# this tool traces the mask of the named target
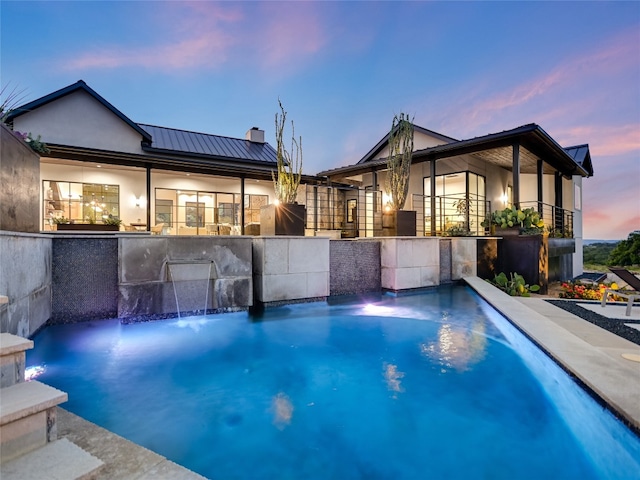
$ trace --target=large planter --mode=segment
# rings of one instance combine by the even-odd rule
[[[382,236],[389,236],[393,237],[398,236],[416,236],[416,211],[412,211],[398,210],[400,211],[385,212],[382,216]]]
[[[510,227],[504,228],[495,226],[495,235],[500,237],[511,236],[517,236],[521,233],[519,227]]]
[[[549,272],[549,260],[548,235],[532,235],[507,236],[498,241],[498,273],[503,272],[508,275],[511,273],[517,273],[523,276],[526,282],[531,285],[536,284],[541,286],[540,293],[546,294],[548,286]]]
[[[119,231],[120,226],[116,225],[94,224],[57,224],[56,229],[59,231],[65,230],[63,231]]]
[[[260,215],[260,234],[266,236],[282,235],[287,236],[304,236],[305,228],[306,206],[298,204],[271,204],[261,208]]]

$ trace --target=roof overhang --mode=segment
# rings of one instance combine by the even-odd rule
[[[540,127],[534,123],[510,130],[466,140],[457,141],[413,152],[412,164],[428,161],[435,161],[463,155],[471,155],[484,161],[509,170],[513,170],[513,157],[514,145],[519,145],[519,160],[521,173],[536,173],[538,169],[538,161],[542,161],[543,173],[559,172],[568,178],[573,175],[590,176],[590,172],[577,163],[563,148]],[[370,172],[387,169],[387,158],[380,158],[374,160],[318,173],[319,176],[326,176],[337,180]]]
[[[233,158],[191,155],[187,156],[181,156],[151,149],[144,149],[149,155],[99,150],[53,144],[47,144],[50,151],[47,157],[54,159],[72,160],[110,165],[119,165],[184,172],[257,179],[262,180],[272,180],[272,171],[276,170],[276,165],[267,164],[263,162],[246,160],[244,161]]]

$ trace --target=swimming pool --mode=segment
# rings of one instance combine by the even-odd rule
[[[532,478],[632,478],[640,468],[639,439],[574,384],[553,362],[543,355],[468,287],[446,287],[417,295],[374,297],[290,306],[269,310],[259,319],[244,313],[126,325],[111,320],[49,327],[35,337],[35,350],[28,352],[27,365],[45,367],[38,379],[70,393],[67,409],[212,479],[303,479]]]

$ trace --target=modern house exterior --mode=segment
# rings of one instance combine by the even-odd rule
[[[55,222],[100,223],[112,216],[122,220],[126,229],[146,230],[167,235],[255,235],[260,233],[260,208],[275,200],[271,173],[276,169],[276,152],[258,128],[250,128],[244,138],[231,138],[134,122],[81,80],[16,109],[7,117],[14,130],[40,135],[51,151],[41,157],[40,225],[43,232],[58,228]],[[594,175],[588,144],[563,148],[537,124],[527,125],[462,141],[414,125],[414,149],[410,178],[409,196],[404,209],[416,211],[417,236],[451,235],[462,224],[474,235],[486,235],[490,231],[481,225],[488,213],[511,205],[538,209],[551,236],[574,238],[573,275],[582,274],[582,179]],[[389,134],[385,135],[358,163],[303,177],[297,202],[306,205],[306,234],[328,234],[337,239],[382,236],[382,215],[388,200],[385,191]],[[464,200],[468,208],[460,209],[460,200]]]
[[[276,168],[276,151],[264,139],[264,131],[254,127],[248,130],[245,138],[232,138],[135,123],[81,80],[14,110],[8,119],[14,130],[40,135],[51,152],[41,156],[40,224],[43,231],[53,230],[56,222],[63,218],[73,223],[100,223],[110,216],[120,218],[127,228],[150,230],[155,227],[163,234],[242,234],[258,221],[260,206],[268,204],[273,195],[271,172]]]
[[[537,124],[530,124],[505,131],[460,141],[418,126],[414,126],[414,148],[409,184],[409,195],[404,209],[417,211],[417,235],[446,235],[452,233],[452,227],[467,225],[473,235],[485,235],[489,231],[481,225],[488,213],[514,205],[523,208],[531,207],[540,212],[550,235],[575,239],[575,252],[573,256],[573,275],[582,274],[582,179],[594,175],[588,144],[563,148]],[[355,164],[321,172],[317,176],[327,177],[329,185],[344,184],[357,187],[357,192],[346,193],[347,201],[360,212],[357,221],[359,236],[376,236],[382,228],[382,214],[388,201],[385,190],[389,133]],[[465,210],[457,207],[461,199],[468,201],[469,208]]]

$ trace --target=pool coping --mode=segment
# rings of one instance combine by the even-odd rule
[[[640,346],[592,324],[538,297],[511,297],[489,283],[477,277],[466,277],[462,279],[475,291],[536,344],[638,435],[640,435],[640,363],[624,359],[621,354],[640,354]]]

